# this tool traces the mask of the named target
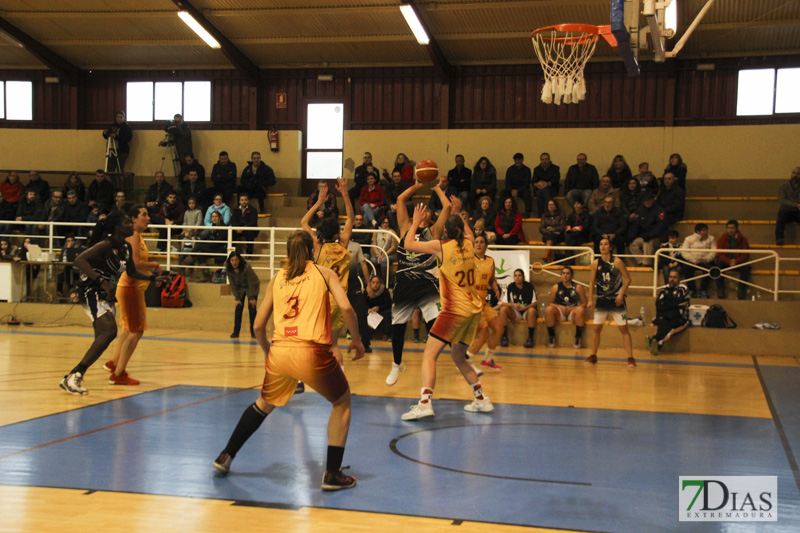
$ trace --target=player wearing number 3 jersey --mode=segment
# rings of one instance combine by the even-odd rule
[[[354,222],[354,213],[346,187],[346,180],[340,177],[337,181],[336,189],[342,194],[346,209],[347,218],[344,228],[340,231],[338,221],[335,217],[324,219],[317,230],[317,237],[314,241],[314,254],[315,262],[334,271],[342,288],[347,292],[350,263],[350,254],[347,248],[351,235]],[[339,364],[343,364],[341,352],[338,346],[339,333],[344,324],[339,307],[331,295],[330,301],[331,311],[332,350]],[[313,231],[310,224],[316,213],[321,209],[327,197],[327,185],[323,184],[320,188],[319,199],[304,216],[301,221],[301,228],[313,236]]]
[[[294,393],[298,380],[304,381],[330,402],[332,407],[328,428],[327,468],[322,483],[322,490],[337,490],[355,487],[356,479],[341,472],[341,465],[351,417],[349,384],[341,368],[331,352],[330,297],[336,302],[352,337],[348,352],[355,349],[354,360],[362,358],[364,354],[355,314],[334,272],[313,262],[313,239],[307,232],[297,231],[290,237],[288,245],[288,264],[271,280],[254,325],[256,337],[266,356],[265,375],[260,396],[257,401],[246,409],[223,451],[214,462],[214,467],[227,474],[233,459],[247,440],[276,407],[285,405]],[[266,324],[271,315],[274,322],[272,345],[267,341]]]
[[[442,308],[429,334],[422,360],[422,385],[420,402],[400,418],[404,420],[414,420],[434,416],[432,398],[436,375],[436,360],[446,345],[451,344],[452,359],[472,389],[476,400],[465,406],[465,410],[475,412],[491,412],[494,408],[488,397],[484,396],[477,374],[465,357],[467,348],[474,338],[481,319],[482,301],[475,290],[475,273],[473,235],[460,216],[452,215],[447,218],[444,230],[447,240],[420,242],[414,239],[415,231],[425,216],[424,207],[420,205],[415,210],[412,226],[406,236],[404,244],[407,251],[435,254],[438,260],[441,304]]]

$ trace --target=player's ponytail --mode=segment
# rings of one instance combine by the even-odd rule
[[[287,273],[287,279],[292,279],[302,274],[305,270],[307,261],[312,260],[313,254],[313,240],[311,236],[307,231],[299,230],[290,235],[287,244],[287,254],[288,258]]]
[[[450,215],[445,222],[445,234],[450,239],[454,239],[457,241],[459,249],[463,248],[464,236],[464,220],[458,215]]]

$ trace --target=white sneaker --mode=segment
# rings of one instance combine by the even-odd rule
[[[392,363],[392,368],[390,372],[385,381],[388,386],[393,386],[397,382],[399,377],[399,373],[406,371],[406,366],[402,363],[399,365]]]
[[[469,362],[469,363],[473,370],[476,372],[477,376],[477,377],[481,377],[484,373],[480,368],[475,365],[470,361]]]
[[[471,403],[464,406],[464,411],[475,412],[491,412],[494,410],[494,406],[488,397],[484,396],[484,399],[481,400],[477,399],[473,400]]]
[[[432,407],[432,402],[430,401],[424,404],[419,403],[411,407],[410,411],[402,415],[401,418],[403,420],[416,420],[428,417],[434,417],[435,415],[434,411]]]
[[[84,395],[88,393],[88,390],[82,387],[83,374],[75,371],[74,373],[70,373],[64,376],[59,385],[65,391],[72,394]]]

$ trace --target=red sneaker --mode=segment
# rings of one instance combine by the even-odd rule
[[[123,373],[119,376],[115,376],[117,375],[111,372],[109,379],[109,384],[116,385],[139,385],[140,381],[130,377],[127,373],[127,371],[123,371]]]
[[[596,355],[594,354],[591,355],[585,359],[585,364],[589,365],[593,365],[597,363],[598,359]]]
[[[627,364],[629,368],[635,368],[637,365],[634,357],[629,357],[627,361]]]
[[[112,373],[116,370],[116,366],[117,366],[115,362],[111,360],[110,360],[104,364],[103,369],[107,371]]]
[[[333,491],[352,488],[356,486],[356,478],[345,474],[340,470],[335,473],[324,472],[323,478],[321,486],[322,490],[329,491]]]
[[[493,358],[492,360],[488,361],[483,361],[481,362],[481,366],[489,367],[490,368],[494,370],[502,370],[503,367],[494,362]]]

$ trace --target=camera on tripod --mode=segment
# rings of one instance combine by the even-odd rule
[[[167,133],[162,141],[159,142],[159,146],[165,147],[174,146],[175,144],[174,138],[172,134],[171,133]]]

